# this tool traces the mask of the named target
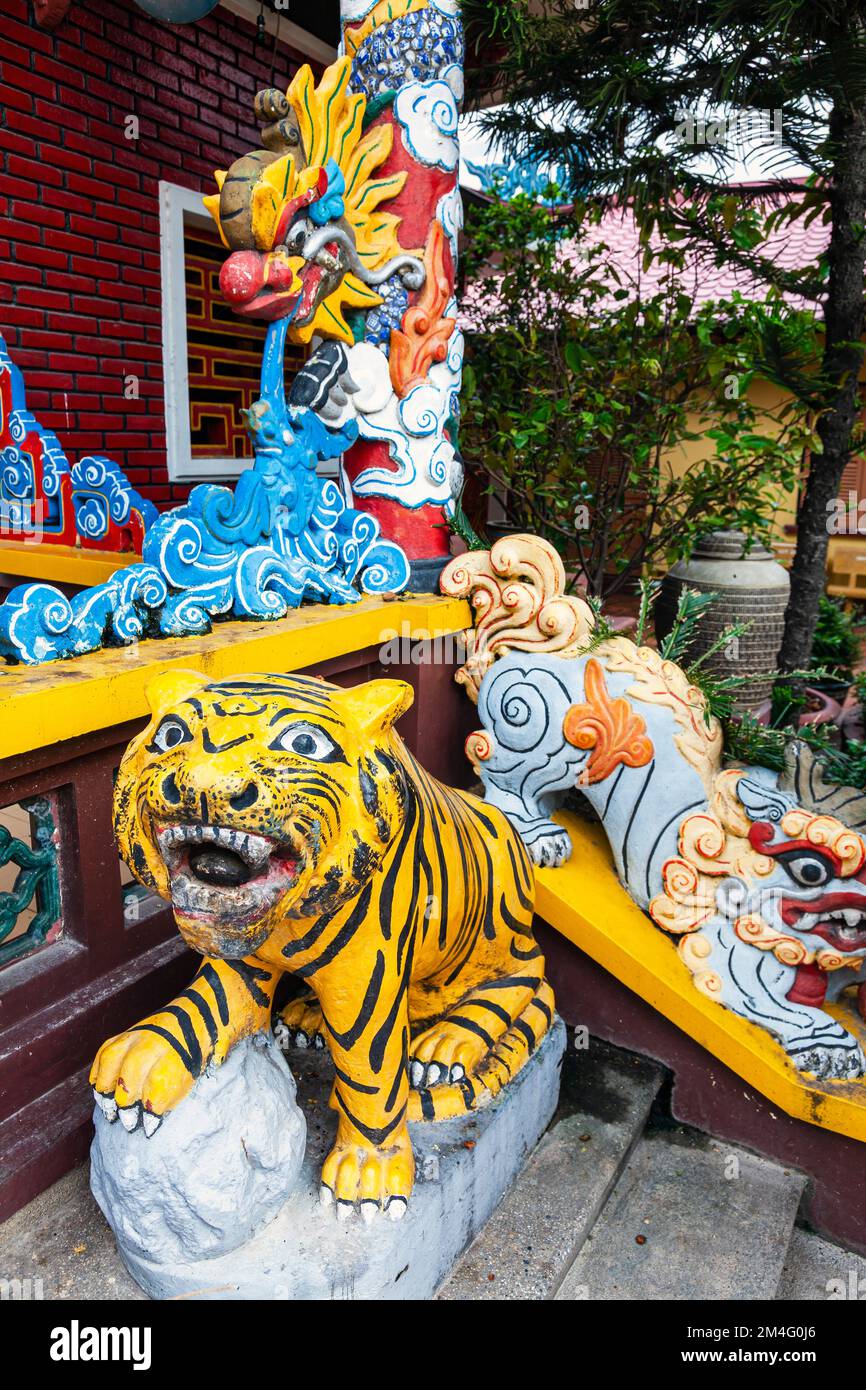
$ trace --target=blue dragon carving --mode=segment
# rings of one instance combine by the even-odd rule
[[[310,407],[285,400],[283,371],[288,316],[269,325],[262,366],[261,396],[248,412],[247,423],[254,450],[254,463],[233,489],[208,483],[194,487],[187,502],[159,516],[146,530],[142,562],[117,572],[106,582],[68,598],[50,584],[30,583],[14,588],[0,609],[0,654],[13,661],[35,664],[152,637],[205,633],[218,618],[277,619],[306,600],[341,604],[355,602],[365,593],[399,592],[409,577],[409,564],[400,547],[381,538],[379,525],[371,516],[348,506],[336,481],[317,477],[317,462],[337,457],[353,443],[358,429],[353,420],[340,429],[330,429]],[[311,382],[299,380],[298,398],[311,394]]]

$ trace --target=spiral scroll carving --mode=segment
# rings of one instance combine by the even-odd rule
[[[476,611],[475,627],[466,634],[467,660],[455,677],[476,703],[480,682],[496,657],[512,649],[567,656],[576,655],[589,641],[594,623],[592,610],[581,598],[565,594],[566,577],[561,558],[551,544],[538,536],[520,535],[500,539],[489,551],[472,551],[451,561],[440,578],[442,592],[453,597],[468,598]]]

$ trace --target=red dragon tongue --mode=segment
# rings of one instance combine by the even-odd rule
[[[298,318],[303,319],[313,312],[315,305],[315,299],[323,274],[323,268],[314,264],[302,272],[301,276],[303,287]]]
[[[790,1002],[819,1008],[823,1006],[827,985],[826,972],[822,971],[815,962],[798,966],[793,984],[786,997]]]

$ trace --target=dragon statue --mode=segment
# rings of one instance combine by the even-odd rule
[[[794,745],[783,775],[758,767],[724,767],[722,728],[682,669],[649,647],[594,632],[593,612],[580,598],[566,595],[563,563],[547,541],[517,535],[452,561],[441,579],[444,593],[471,598],[478,617],[459,678],[477,704],[482,727],[466,744],[488,802],[507,813],[537,865],[558,867],[571,853],[570,837],[551,815],[575,789],[591,805],[604,827],[620,879],[633,900],[674,940],[698,990],[776,1037],[796,1067],[824,1079],[852,1079],[866,1074],[866,1059],[858,1039],[822,1006],[855,986],[861,1015],[866,1009],[866,794],[825,783],[808,750]]]
[[[139,526],[126,549],[141,545],[142,561],[69,598],[52,585],[31,582],[13,590],[0,610],[0,655],[13,662],[39,663],[150,637],[202,633],[222,617],[276,618],[306,600],[346,603],[368,594],[433,589],[449,553],[449,525],[462,484],[462,465],[456,441],[463,348],[454,289],[461,207],[458,183],[458,114],[462,91],[463,40],[457,0],[343,0],[343,55],[316,81],[308,65],[300,68],[285,92],[272,88],[258,92],[254,105],[262,142],[217,174],[217,192],[204,198],[228,253],[220,275],[221,290],[234,313],[268,323],[259,398],[247,414],[255,461],[233,490],[205,483],[193,489],[188,502],[157,517],[107,460],[85,460],[72,484],[81,535],[96,536],[98,514],[108,515],[100,535],[122,539],[114,514]],[[309,347],[309,357],[285,398],[283,360],[287,340]],[[340,483],[316,477],[319,462],[340,459]]]
[[[391,146],[392,128],[386,124],[364,132],[366,97],[348,92],[351,62],[343,58],[326,71],[317,88],[309,67],[301,67],[286,94],[265,90],[255,100],[265,149],[244,156],[218,177],[221,192],[205,199],[230,253],[220,281],[235,312],[268,320],[259,398],[247,413],[255,461],[233,489],[205,483],[192,489],[188,502],[147,521],[140,564],[132,564],[101,584],[68,598],[50,584],[18,585],[0,608],[0,653],[13,661],[36,663],[151,637],[205,632],[220,617],[275,619],[305,600],[348,603],[368,594],[399,592],[409,580],[409,565],[400,545],[383,538],[378,520],[350,505],[340,484],[317,476],[318,462],[341,457],[354,444],[364,421],[391,418],[395,399],[387,358],[372,343],[354,343],[347,316],[383,308],[376,284],[423,286],[431,256],[402,252],[394,235],[399,219],[379,206],[402,187],[406,174],[382,177],[380,167]],[[317,345],[286,398],[283,378],[286,335]]]
[[[343,474],[346,491],[382,524],[383,534],[403,546],[413,565],[409,587],[432,589],[448,553],[448,518],[461,489],[463,473],[456,441],[463,348],[454,289],[460,210],[457,127],[462,88],[463,42],[456,0],[411,0],[397,8],[387,0],[346,0],[343,6],[345,56],[328,68],[317,85],[308,66],[300,69],[285,92],[268,88],[254,100],[262,147],[248,152],[216,176],[219,192],[205,199],[229,254],[219,276],[222,293],[236,313],[272,323],[287,318],[290,341],[313,348],[292,388],[291,402],[312,408],[332,427],[354,426],[358,438],[344,451]]]

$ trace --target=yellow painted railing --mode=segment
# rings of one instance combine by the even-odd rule
[[[286,672],[306,668],[365,648],[380,646],[395,633],[410,640],[443,638],[471,626],[470,608],[464,601],[420,595],[385,601],[377,597],[346,606],[308,605],[275,622],[219,622],[207,636],[143,641],[128,647],[111,649],[35,667],[0,666],[0,758],[5,758],[146,715],[148,708],[144,690],[156,674],[170,666],[191,668],[216,678],[248,672]]]
[[[130,552],[119,553],[48,544],[29,544],[21,542],[0,541],[0,573],[35,582],[58,583],[87,587],[105,582],[119,569],[141,562],[141,556]]]
[[[537,910],[540,917],[786,1113],[797,1118],[859,1140],[866,1140],[866,1080],[821,1082],[803,1075],[790,1063],[779,1045],[761,1028],[742,1019],[700,993],[672,943],[630,899],[617,878],[608,844],[600,826],[590,825],[567,812],[555,816],[569,830],[574,847],[570,860],[562,868],[537,870]],[[866,1028],[850,1001],[827,1007],[862,1043],[866,1038]]]

